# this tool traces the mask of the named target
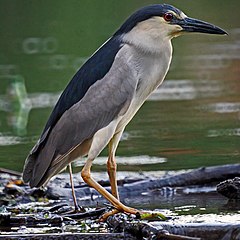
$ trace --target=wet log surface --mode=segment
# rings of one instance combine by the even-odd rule
[[[184,224],[169,222],[152,222],[148,223],[142,222],[129,222],[125,221],[117,216],[113,216],[108,219],[108,223],[112,226],[119,231],[126,231],[135,235],[139,239],[145,238],[150,239],[204,239],[209,240],[232,239],[230,240],[236,239],[240,239],[240,224],[216,224],[196,223],[192,223]]]
[[[182,236],[181,235],[185,236],[185,235],[193,237],[198,237],[199,239],[214,240],[227,239],[232,240],[236,240],[240,239],[240,224],[218,224],[196,223],[190,223],[185,225],[183,224],[176,224],[164,223],[160,225],[167,231],[172,232],[170,233]]]
[[[98,220],[100,216],[111,208],[111,206],[104,206],[105,201],[95,190],[88,187],[82,182],[76,188],[76,192],[78,199],[84,206],[82,212],[72,213],[73,209],[69,203],[71,199],[71,191],[68,181],[68,176],[64,175],[60,175],[49,183],[47,190],[41,189],[31,189],[26,185],[23,184],[19,178],[19,173],[0,168],[0,239],[19,239],[19,235],[23,239],[131,239],[209,239],[209,235],[213,239],[240,239],[240,220],[236,223],[228,223],[188,222],[182,223],[175,220],[174,216],[167,221],[151,220],[147,221],[140,220],[133,216],[128,216],[124,214],[119,214],[108,218],[107,222],[101,224]],[[150,179],[140,174],[134,178],[124,178],[119,181],[119,190],[122,201],[137,199],[141,195],[152,197],[160,192],[162,198],[167,197],[169,193],[181,195],[186,193],[185,189],[193,189],[196,193],[200,186],[208,187],[217,194],[216,190],[225,196],[231,196],[229,203],[234,211],[240,210],[240,203],[238,199],[239,189],[239,182],[240,164],[212,167],[207,167],[159,178],[155,177]],[[98,181],[109,190],[108,181]],[[99,204],[104,207],[88,208]],[[231,179],[220,183],[219,182],[227,179]]]

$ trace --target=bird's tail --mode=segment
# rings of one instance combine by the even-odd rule
[[[25,164],[23,170],[23,175],[22,177],[24,182],[26,183],[30,182],[31,178],[32,180],[33,170],[36,162],[36,158],[35,155],[30,153],[27,158],[25,162]]]
[[[30,153],[26,160],[24,167],[23,174],[23,180],[26,184],[27,183],[29,182],[30,187],[40,187],[46,185],[51,178],[53,176],[65,169],[68,164],[68,156],[63,156],[55,154],[55,150],[49,151],[49,148],[44,148],[38,153]]]
[[[30,187],[39,187],[43,185],[49,180],[48,173],[47,173],[55,154],[55,149],[54,147],[50,147],[42,146],[44,145],[39,146],[39,141],[34,147],[26,159],[23,171],[23,177],[22,175],[23,180],[25,183],[29,183]]]

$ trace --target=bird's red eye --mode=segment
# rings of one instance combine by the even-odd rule
[[[172,20],[173,18],[173,14],[171,13],[165,13],[163,17],[164,17],[164,20],[168,22]]]

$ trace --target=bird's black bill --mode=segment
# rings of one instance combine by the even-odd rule
[[[212,24],[199,20],[186,17],[188,18],[184,18],[180,23],[178,23],[183,29],[183,31],[188,32],[195,32],[213,34],[227,34],[227,32],[220,28]]]

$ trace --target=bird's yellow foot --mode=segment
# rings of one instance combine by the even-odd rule
[[[166,216],[159,212],[153,211],[140,211],[135,209],[131,209],[134,211],[126,212],[123,213],[136,215],[137,218],[143,220],[164,220],[164,221],[168,219]],[[101,216],[100,221],[105,221],[108,217],[113,215],[119,213],[120,211],[116,209],[114,209],[102,215],[102,218]]]
[[[119,213],[119,210],[115,209],[113,210],[112,210],[103,214],[99,220],[101,222],[102,222],[106,221],[108,217],[116,214]]]
[[[121,212],[127,214],[131,215],[129,214],[137,215],[139,211],[139,210],[129,207],[122,205],[122,206],[117,209],[117,208],[114,209],[102,215],[102,218],[101,216],[100,221],[105,221],[108,217],[118,213]]]

